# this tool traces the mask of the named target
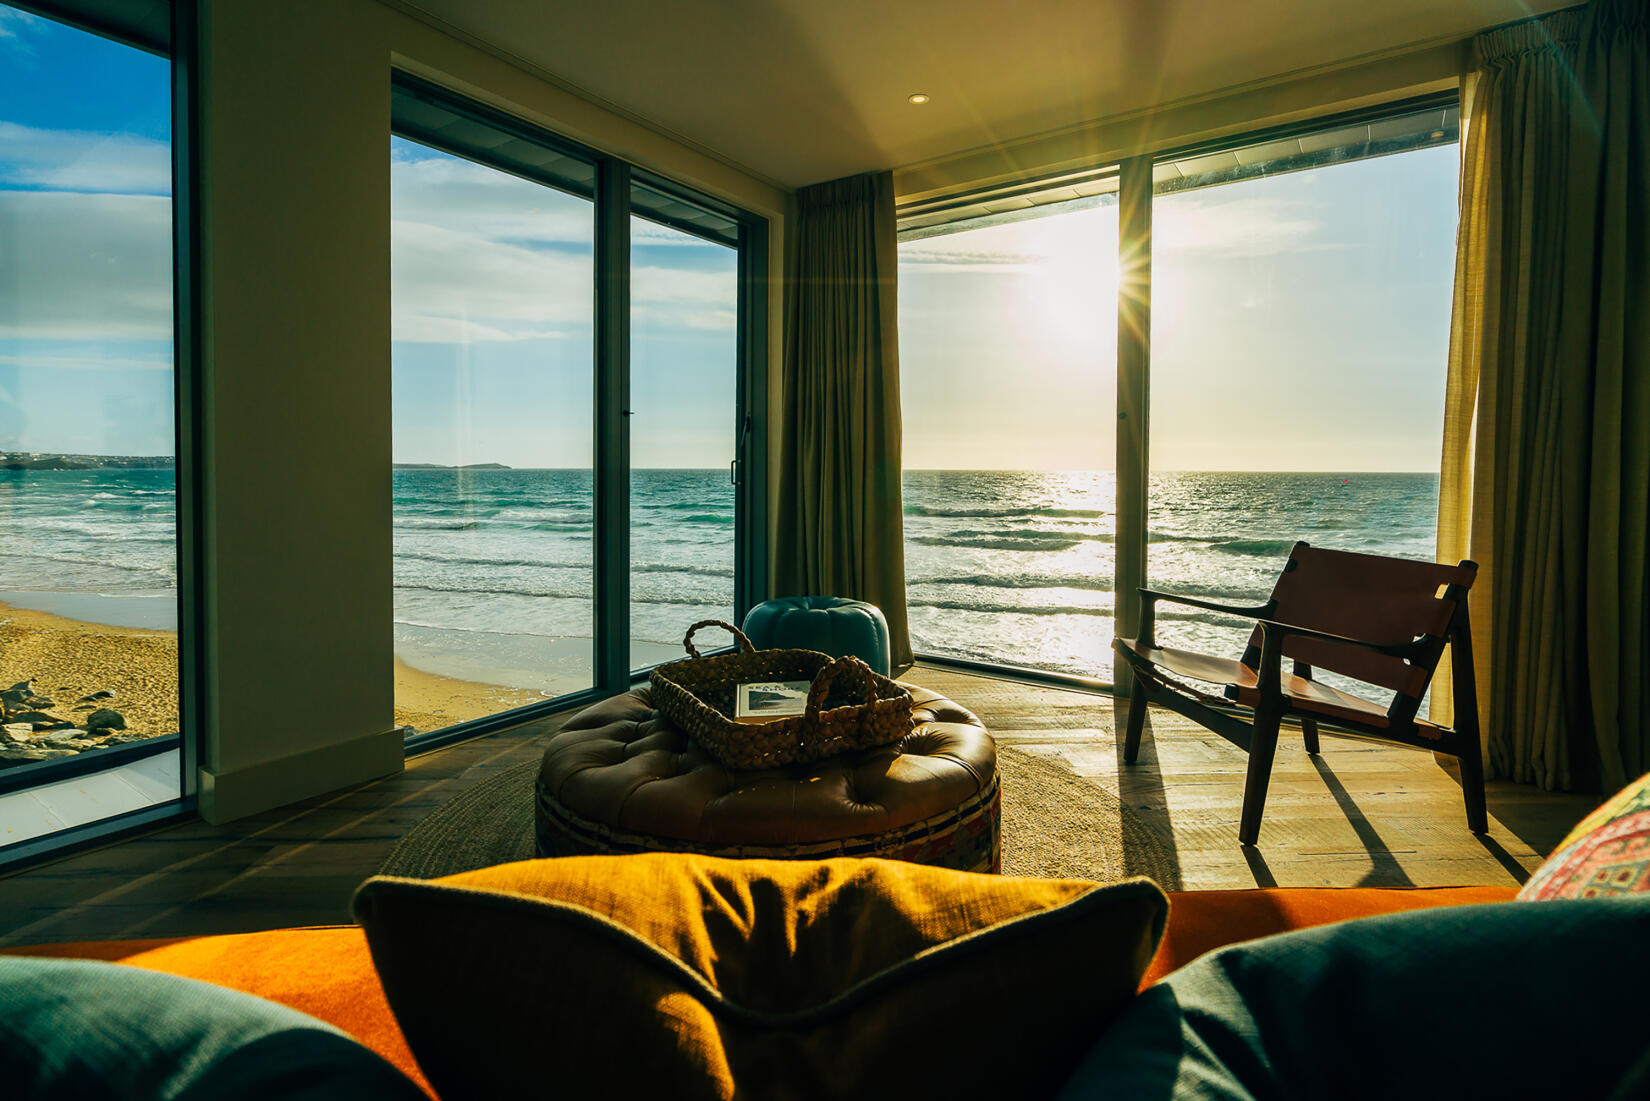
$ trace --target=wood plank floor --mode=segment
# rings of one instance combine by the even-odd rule
[[[941,692],[979,714],[1001,744],[1060,757],[1077,773],[1117,795],[1171,839],[1187,889],[1284,885],[1381,886],[1517,883],[1598,800],[1505,783],[1490,785],[1491,832],[1484,838],[1467,832],[1458,782],[1424,752],[1324,734],[1321,755],[1314,759],[1286,736],[1278,755],[1259,846],[1245,849],[1235,839],[1246,757],[1232,745],[1171,713],[1154,711],[1138,764],[1124,765],[1114,731],[1121,727],[1122,705],[1107,697],[918,665],[905,678]],[[192,821],[0,879],[0,945],[98,939],[181,936],[348,921],[348,898],[408,829],[441,803],[501,770],[536,758],[561,719],[548,719],[415,758],[397,775],[223,826]]]

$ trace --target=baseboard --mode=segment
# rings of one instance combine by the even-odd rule
[[[216,825],[398,772],[403,768],[403,735],[400,726],[382,733],[370,735],[222,773],[203,767],[199,769],[198,809],[201,817]]]

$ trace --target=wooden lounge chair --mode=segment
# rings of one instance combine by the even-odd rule
[[[1114,646],[1134,671],[1134,685],[1128,713],[1124,761],[1136,761],[1148,701],[1172,709],[1248,750],[1249,760],[1239,834],[1241,843],[1255,845],[1282,718],[1299,718],[1308,753],[1319,752],[1318,721],[1325,718],[1350,732],[1441,752],[1458,758],[1469,828],[1480,833],[1488,830],[1466,597],[1478,569],[1470,560],[1455,566],[1316,548],[1297,542],[1268,600],[1261,606],[1239,607],[1144,589],[1139,638],[1117,639]],[[1257,620],[1241,660],[1230,660],[1156,645],[1155,606],[1160,600]],[[1451,652],[1456,725],[1452,730],[1417,717],[1417,710],[1447,643]],[[1327,670],[1395,693],[1386,707],[1314,680],[1313,670]],[[1187,679],[1217,686],[1218,696],[1186,683]],[[1282,670],[1285,657],[1293,661],[1292,675]]]

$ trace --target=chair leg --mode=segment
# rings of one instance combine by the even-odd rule
[[[1306,751],[1312,755],[1319,755],[1320,749],[1319,734],[1317,720],[1310,717],[1302,716],[1301,723]]]
[[[1266,713],[1257,711],[1251,737],[1248,766],[1238,839],[1247,846],[1256,844],[1276,749],[1281,711]]]
[[[1488,833],[1486,797],[1480,746],[1475,736],[1459,755],[1460,776],[1469,828],[1473,833]]]
[[[1133,763],[1137,760],[1147,707],[1146,693],[1141,683],[1140,674],[1136,671],[1130,697],[1127,718],[1124,758],[1126,763]]]

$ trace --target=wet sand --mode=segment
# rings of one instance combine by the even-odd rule
[[[126,719],[128,733],[156,736],[178,731],[178,641],[175,632],[89,623],[0,603],[0,688],[32,678],[37,695],[53,700],[49,713],[79,721],[95,707],[111,707]],[[545,699],[538,691],[459,680],[416,670],[397,659],[395,663],[395,723],[426,732]],[[78,699],[104,690],[115,694],[95,704],[77,704]]]

